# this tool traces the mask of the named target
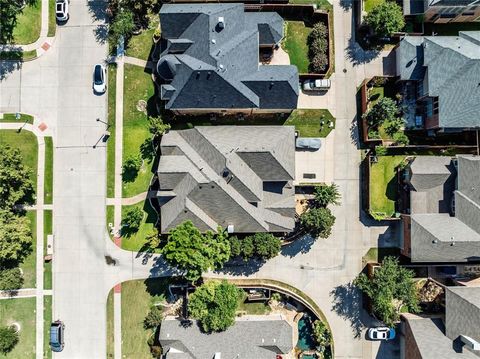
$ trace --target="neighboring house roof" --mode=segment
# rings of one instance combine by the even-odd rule
[[[172,317],[165,318],[160,327],[159,340],[166,359],[189,358],[201,359],[214,358],[216,353],[220,353],[222,358],[244,358],[267,359],[275,358],[276,354],[288,353],[293,349],[292,328],[288,322],[278,315],[260,316],[251,316],[247,315],[236,319],[235,324],[223,332],[203,333],[196,322],[189,326],[182,326],[181,322]]]
[[[412,165],[419,159],[420,169],[432,170],[431,182],[433,187],[425,192],[424,198],[417,199],[413,190],[411,194],[414,201],[421,202],[413,205],[411,213],[411,258],[413,262],[455,262],[476,261],[480,260],[480,157],[464,155],[458,155],[457,160],[457,177],[458,187],[454,193],[455,199],[455,218],[448,214],[431,211],[436,207],[441,208],[441,201],[450,198],[448,193],[442,191],[442,178],[447,178],[447,174],[443,168],[446,162],[434,157],[428,158],[417,157]],[[428,187],[428,180],[413,179],[419,188]],[[450,182],[449,191],[453,191],[453,178],[449,177],[444,183]],[[433,202],[425,204],[427,199]],[[414,208],[420,211],[415,213]]]
[[[417,156],[409,166],[410,170],[410,183],[411,187],[410,198],[410,203],[411,213],[450,213],[451,200],[455,189],[455,177],[456,171],[454,166],[450,157],[446,156]]]
[[[159,191],[157,196],[161,209],[160,221],[162,234],[186,220],[191,220],[201,231],[216,230],[219,225],[225,228],[229,225],[234,225],[234,231],[247,233],[260,232],[288,232],[294,228],[295,205],[293,180],[295,176],[295,145],[294,126],[200,126],[193,129],[169,132],[162,137],[161,146],[161,154],[157,171],[158,175]]]
[[[480,287],[447,287],[446,294],[446,335],[452,340],[457,340],[460,335],[467,336],[480,343]],[[480,357],[480,351],[478,354]]]
[[[401,41],[397,51],[397,73],[402,80],[423,80],[424,95],[439,98],[439,127],[448,128],[467,128],[480,126],[480,119],[477,113],[480,113],[480,81],[480,31],[459,32],[459,36],[442,36],[406,37]]]
[[[416,0],[403,0],[403,7],[404,15],[411,15],[422,14],[431,8],[440,8],[437,10],[439,14],[445,12],[445,8],[452,8],[447,10],[449,14],[454,13],[459,14],[465,11],[465,7],[472,7],[480,5],[480,0],[428,0],[424,1]]]
[[[243,4],[164,4],[160,12],[160,18],[162,37],[165,41],[160,59],[157,64],[157,71],[163,81],[170,86],[169,91],[161,91],[161,98],[166,101],[166,108],[174,110],[201,109],[264,109],[291,110],[296,108],[298,97],[298,72],[296,66],[284,65],[259,65],[259,45],[275,46],[283,37],[283,19],[276,13],[245,13]]]
[[[451,340],[445,335],[445,328],[441,318],[423,318],[410,315],[404,315],[404,318],[407,319],[414,343],[407,342],[406,345],[414,345],[416,348],[409,348],[409,352],[415,352],[416,358],[429,359],[478,359],[478,357],[466,350],[462,352],[457,351],[454,347]]]

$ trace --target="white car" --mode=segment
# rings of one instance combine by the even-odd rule
[[[386,327],[379,327],[375,328],[370,328],[367,333],[369,339],[374,340],[389,340],[394,339],[396,334],[395,329]]]
[[[67,21],[69,18],[69,1],[67,0],[56,0],[55,5],[55,12],[57,21],[62,22]]]
[[[106,89],[106,67],[101,64],[96,64],[94,68],[93,77],[93,89],[95,93],[101,94],[105,93]]]
[[[303,90],[306,91],[325,91],[329,89],[331,85],[331,83],[330,79],[312,79],[308,80],[303,81]]]

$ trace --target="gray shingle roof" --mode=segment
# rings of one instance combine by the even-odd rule
[[[459,36],[445,36],[405,37],[401,42],[397,52],[397,71],[402,80],[421,80],[426,76],[424,85],[425,95],[439,98],[439,126],[446,128],[468,128],[480,125],[480,85],[480,44],[478,40],[480,36],[480,31],[459,32]],[[428,71],[424,71],[427,66]]]
[[[411,213],[446,213],[450,212],[450,205],[455,187],[455,176],[456,172],[450,157],[444,156],[417,156],[410,165],[410,183],[411,187],[410,200]]]
[[[479,342],[480,342],[480,287],[447,287],[446,294],[446,334],[451,340],[455,340],[461,335],[465,335]]]
[[[294,126],[221,126],[201,127],[179,131],[171,131],[163,136],[161,143],[162,154],[157,169],[159,184],[158,200],[161,207],[160,223],[162,233],[166,233],[172,228],[190,218],[201,230],[216,230],[218,225],[224,228],[233,223],[235,232],[249,233],[254,232],[291,231],[294,226],[295,205],[293,181],[295,170]]]
[[[439,177],[448,175],[444,168],[446,161],[433,157],[417,157],[411,165],[421,172],[432,172],[432,178],[430,182],[422,177],[416,180],[417,186],[424,189],[421,193],[411,192],[412,209],[411,222],[411,257],[413,262],[462,262],[480,259],[480,157],[464,155],[457,156],[458,170],[457,178],[458,186],[454,193],[455,199],[455,218],[440,211],[432,211],[437,207],[441,209],[440,202],[450,198],[452,193],[447,193],[447,189],[453,192],[453,176],[449,177],[444,183],[450,182],[450,186],[442,186]],[[419,160],[417,167],[413,165]]]
[[[408,323],[414,338],[415,344],[422,359],[478,359],[478,357],[471,353],[465,350],[462,352],[455,351],[451,340],[444,335],[445,328],[441,318],[414,318],[408,317]]]
[[[169,98],[165,98],[167,109],[183,110],[188,109],[216,110],[223,109],[266,109],[289,110],[296,108],[298,96],[298,72],[295,66],[259,66],[259,45],[275,45],[283,38],[283,20],[277,13],[244,13],[244,4],[164,4],[160,12],[160,19],[163,39],[169,40],[156,67],[160,75],[166,71],[168,75],[175,72],[170,84],[175,90]],[[172,60],[166,67],[163,58],[169,56],[177,60],[175,71],[170,71]],[[220,17],[224,20],[225,27],[221,30],[218,25]],[[171,81],[168,77],[161,77],[166,81]]]
[[[293,338],[291,326],[281,316],[245,316],[237,319],[234,325],[223,332],[207,334],[201,332],[196,322],[189,326],[183,327],[180,322],[172,317],[168,317],[161,323],[159,337],[166,359],[179,358],[175,352],[183,352],[180,358],[213,359],[216,353],[221,353],[221,358],[244,358],[267,359],[275,358],[276,354],[289,353],[293,348]]]

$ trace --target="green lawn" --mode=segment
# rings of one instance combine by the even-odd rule
[[[53,233],[52,220],[52,210],[44,210],[44,255],[48,254],[47,253],[47,236]],[[52,262],[44,262],[44,289],[52,289]]]
[[[158,16],[155,16],[151,19],[155,19],[149,24],[149,29],[143,31],[138,35],[132,36],[128,43],[126,50],[126,55],[137,58],[147,61],[153,44],[153,35],[155,31],[159,24]]]
[[[35,42],[39,38],[41,29],[41,0],[36,0],[35,4],[31,5],[27,5],[23,10],[21,14],[18,15],[17,19],[17,23],[14,29],[13,34],[15,44],[26,45]]]
[[[3,114],[3,118],[0,119],[0,122],[14,122],[25,123],[33,124],[33,120],[34,120],[33,116],[25,114],[21,114],[21,117],[18,121],[16,118],[16,114],[14,113],[5,113],[7,114]]]
[[[122,322],[121,326],[122,330],[122,352],[123,358],[132,359],[152,359],[147,342],[152,332],[143,328],[143,321],[151,306],[159,303],[165,301],[167,294],[169,278],[155,278],[157,279],[137,280],[122,283],[121,306],[121,310]]]
[[[396,167],[406,158],[403,156],[378,156],[378,162],[371,165],[370,172],[370,181],[369,185],[370,193],[370,213],[379,217],[383,217],[387,218],[393,216],[395,212],[395,202],[397,198]]]
[[[108,85],[107,89],[108,93],[108,122],[109,126],[110,136],[107,142],[107,198],[114,198],[115,176],[115,116],[116,80],[116,64],[112,64],[108,66]]]
[[[15,322],[19,323],[21,327],[19,342],[8,355],[0,354],[0,358],[11,359],[31,359],[35,358],[35,335],[36,331],[35,324],[35,318],[36,298],[15,298],[17,299],[0,300],[0,326],[10,325]]]
[[[364,0],[364,11],[369,12],[376,6],[386,1],[384,0]]]
[[[55,6],[55,0],[49,0],[49,14],[48,31],[47,36],[50,37],[55,36],[56,29],[56,25]]]
[[[335,118],[332,115],[328,110],[318,109],[320,110],[296,110],[292,113],[284,124],[285,125],[294,125],[299,134],[300,137],[325,137],[329,134],[331,130],[335,127]],[[328,124],[332,120],[334,127],[331,129]],[[323,125],[320,123],[324,121]]]
[[[311,31],[311,28],[306,27],[304,22],[300,21],[286,21],[286,29],[285,27],[286,34],[281,47],[289,54],[290,62],[293,65],[297,66],[299,73],[309,73],[309,68],[308,49],[307,38]]]
[[[36,232],[36,210],[26,211],[26,215],[30,222],[30,228],[32,235],[32,244],[30,253],[24,260],[20,265],[23,272],[24,282],[23,288],[35,288],[36,284],[36,243],[37,239]]]
[[[331,12],[333,11],[333,5],[327,0],[290,0],[289,3],[292,4],[314,4],[318,7],[316,8],[319,9]]]
[[[363,263],[365,264],[369,262],[381,263],[386,256],[393,256],[398,257],[400,254],[400,249],[396,247],[384,247],[380,248],[376,247],[371,247],[368,251],[362,258]]]
[[[107,359],[114,359],[114,307],[113,298],[114,292],[112,288],[109,293],[107,299],[107,355]]]
[[[150,74],[144,72],[142,67],[129,64],[125,64],[125,68],[123,122],[123,158],[124,160],[130,156],[136,156],[140,154],[140,148],[143,143],[151,137],[148,127],[148,119],[147,115],[136,109],[139,100],[149,101],[154,94],[154,86]],[[144,160],[140,170],[136,178],[132,181],[123,180],[123,197],[130,197],[141,193],[147,191],[152,177],[152,166],[153,160]]]
[[[50,359],[52,356],[52,352],[49,344],[50,328],[51,322],[53,321],[52,308],[52,296],[44,296],[44,359]]]
[[[35,48],[35,50],[27,51],[26,52],[18,51],[0,52],[0,60],[22,61],[26,61],[31,60],[37,57],[37,53]]]
[[[158,217],[154,209],[152,208],[147,199],[147,201],[131,206],[122,206],[122,214],[129,208],[134,206],[141,208],[144,212],[144,216],[140,227],[138,232],[130,234],[127,233],[122,235],[122,248],[126,250],[135,251],[141,250],[145,243],[145,238],[147,234],[153,230]]]
[[[45,137],[45,167],[44,190],[44,204],[52,204],[53,198],[53,146],[52,137]]]
[[[270,313],[271,309],[269,305],[265,302],[243,302],[243,300],[239,300],[239,305],[237,311],[240,312],[246,312],[246,314],[253,315],[265,315]]]
[[[0,130],[0,144],[3,145],[7,144],[14,148],[18,148],[22,155],[23,159],[23,163],[31,169],[32,173],[31,178],[34,185],[34,189],[36,189],[37,179],[37,168],[38,148],[36,136],[29,131],[23,130],[19,133],[15,130]]]

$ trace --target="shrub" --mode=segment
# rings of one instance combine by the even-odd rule
[[[24,279],[20,268],[16,267],[15,268],[3,269],[0,270],[0,290],[13,290],[20,289],[23,285]]]
[[[312,30],[307,39],[309,48],[310,71],[315,72],[323,72],[326,70],[328,63],[328,30],[324,23],[318,22],[313,26]]]
[[[381,138],[378,132],[378,131],[371,129],[369,129],[368,132],[368,138],[371,139],[379,139]]]
[[[141,167],[142,163],[142,159],[140,155],[131,155],[125,159],[122,168],[122,176],[124,181],[133,181],[136,177]]]
[[[341,196],[339,192],[338,187],[334,182],[330,185],[324,185],[326,184],[315,186],[314,192],[315,200],[319,206],[325,207],[330,204],[339,205],[341,201],[339,201]]]
[[[372,28],[376,35],[381,37],[388,36],[395,32],[401,31],[405,25],[402,9],[399,5],[392,1],[387,1],[379,4],[372,9],[365,17],[365,23]]]
[[[387,97],[383,97],[370,109],[362,117],[366,118],[368,125],[375,128],[384,123],[390,121],[394,121],[396,117],[398,112],[398,108],[396,104],[392,99]]]
[[[314,323],[313,328],[313,334],[316,344],[324,349],[326,347],[331,345],[332,337],[330,330],[329,330],[325,324],[325,323],[320,320],[316,320]]]
[[[313,208],[303,213],[300,218],[300,222],[303,227],[306,231],[311,233],[311,235],[315,237],[326,238],[331,234],[331,229],[335,222],[335,217],[328,208]]]
[[[398,132],[393,135],[393,139],[397,145],[404,145],[404,146],[409,144],[409,138],[402,132]]]
[[[18,333],[16,333],[14,328],[10,327],[1,327],[0,330],[0,353],[6,354],[10,352],[15,346],[18,342],[19,341],[19,337]]]
[[[157,327],[161,324],[163,317],[162,310],[158,307],[153,305],[150,309],[149,313],[147,315],[144,320],[144,328],[147,329],[152,329]]]
[[[376,146],[375,149],[375,154],[378,156],[383,156],[387,154],[387,148],[383,146]]]
[[[399,132],[402,127],[405,124],[402,118],[394,118],[396,119],[389,120],[384,122],[383,126],[385,131],[389,136],[393,136],[395,133]]]
[[[277,237],[270,233],[257,233],[252,236],[255,249],[255,255],[261,258],[266,259],[270,259],[278,255],[281,249],[281,240]]]
[[[122,226],[123,226],[127,227],[128,231],[134,232],[138,231],[139,228],[144,214],[141,208],[135,206],[126,210],[122,218]]]

